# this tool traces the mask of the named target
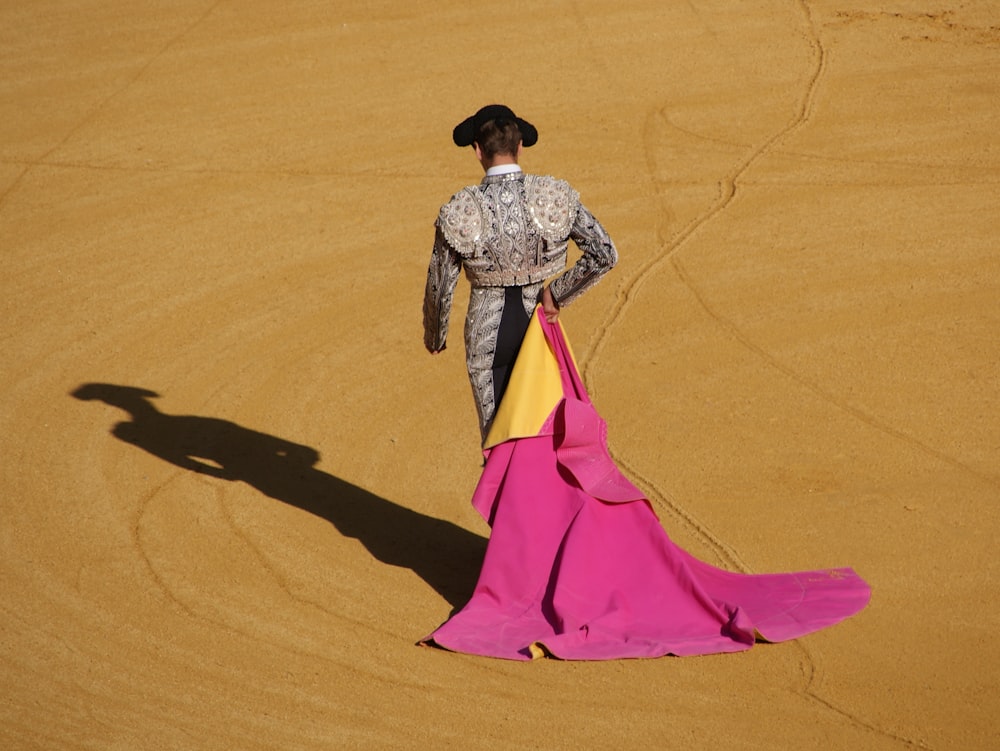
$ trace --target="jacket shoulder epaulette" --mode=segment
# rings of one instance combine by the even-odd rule
[[[579,202],[579,194],[565,181],[549,176],[530,175],[526,177],[525,184],[527,208],[530,216],[547,241],[558,242],[566,239],[576,218]]]
[[[467,187],[455,194],[450,201],[441,208],[438,221],[438,225],[449,245],[461,255],[472,255],[482,241],[486,224],[483,215],[483,209],[475,187]]]

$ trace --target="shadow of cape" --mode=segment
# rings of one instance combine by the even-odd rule
[[[454,524],[410,510],[314,467],[320,458],[317,450],[216,418],[160,413],[151,401],[158,393],[135,387],[90,382],[77,388],[71,395],[79,400],[99,400],[128,412],[132,420],[116,424],[111,431],[114,436],[180,468],[226,480],[245,482],[267,496],[312,513],[330,522],[343,536],[357,538],[379,562],[411,569],[455,609],[464,604],[472,593],[485,552],[486,539]]]

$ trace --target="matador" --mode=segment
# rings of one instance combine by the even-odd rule
[[[472,146],[486,173],[481,183],[460,189],[440,210],[426,284],[423,311],[425,347],[433,354],[445,349],[454,291],[462,268],[472,285],[464,332],[466,362],[484,441],[507,384],[518,350],[536,306],[541,304],[548,320],[555,321],[559,311],[599,281],[617,262],[617,250],[607,232],[581,202],[578,194],[564,179],[524,173],[518,163],[522,148],[534,145],[539,137],[536,128],[503,105],[488,105],[453,128],[453,141],[460,147]],[[580,258],[566,271],[568,242],[571,238],[581,252]]]

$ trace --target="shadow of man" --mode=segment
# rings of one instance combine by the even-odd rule
[[[330,522],[341,534],[358,539],[377,560],[390,565],[410,568],[454,607],[461,607],[472,593],[485,551],[486,539],[454,524],[407,509],[341,479],[314,468],[320,457],[315,449],[243,427],[222,419],[161,413],[149,400],[160,395],[142,388],[90,382],[77,388],[71,395],[79,400],[99,400],[128,412],[132,420],[116,424],[111,431],[114,436],[179,467],[225,480],[245,482],[268,496],[307,511]]]

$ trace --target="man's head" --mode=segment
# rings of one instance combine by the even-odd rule
[[[519,154],[523,138],[517,124],[512,120],[500,117],[487,121],[478,128],[473,144],[480,158],[492,161],[496,156],[510,156],[516,160]]]
[[[521,146],[530,147],[538,141],[538,133],[534,126],[522,119],[517,117],[511,109],[503,105],[494,104],[482,108],[474,115],[466,119],[453,129],[453,139],[456,145],[463,147],[475,144],[482,157],[490,160],[499,155],[505,155],[516,158]]]

